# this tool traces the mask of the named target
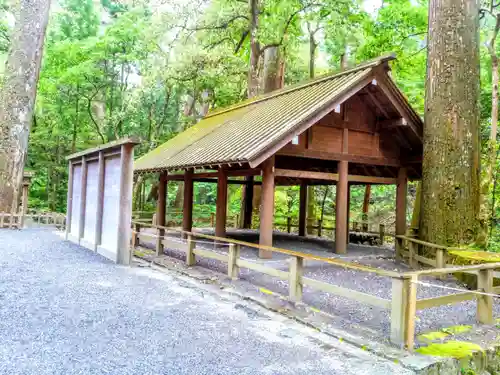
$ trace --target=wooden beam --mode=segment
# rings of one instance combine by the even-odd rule
[[[262,166],[263,175],[262,180],[261,202],[260,209],[260,237],[259,244],[263,246],[273,246],[273,227],[274,205],[274,191],[275,187],[274,178],[274,162],[275,164],[274,156],[264,162]],[[259,258],[272,258],[272,252],[259,248]]]
[[[339,179],[336,192],[336,226],[335,249],[336,253],[341,254],[346,253],[347,247],[347,205],[348,183],[348,161],[339,161],[338,163]]]
[[[183,230],[190,232],[192,229],[193,200],[193,169],[189,169],[185,171],[184,178],[184,184],[183,207]]]
[[[319,180],[338,181],[338,174],[321,172],[307,171],[294,170],[286,169],[275,169],[275,177],[288,177],[302,179],[314,179]]]
[[[225,237],[226,233],[227,202],[227,194],[228,190],[227,186],[227,171],[221,167],[218,172],[217,196],[216,207],[216,214],[215,233],[217,237]]]
[[[299,214],[299,236],[305,236],[306,234],[306,230],[307,208],[307,184],[303,181],[301,181],[300,188]]]
[[[282,150],[278,152],[279,155],[303,157],[323,160],[342,161],[346,161],[354,163],[377,165],[398,167],[402,165],[399,159],[383,157],[372,157],[338,153],[320,151],[303,149],[291,149]]]
[[[384,177],[367,176],[353,175],[349,175],[348,177],[348,181],[351,182],[355,183],[376,184],[396,184],[397,180],[396,178]]]
[[[367,89],[364,91],[367,93],[371,100],[380,111],[386,119],[390,117],[385,109],[378,99],[376,98],[374,94],[373,94]]]
[[[380,127],[380,131],[394,129],[392,128],[408,126],[408,123],[406,119],[401,117],[402,118],[384,120],[379,122]]]

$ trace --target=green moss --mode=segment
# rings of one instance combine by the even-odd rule
[[[433,343],[428,346],[419,348],[416,351],[421,354],[425,355],[456,358],[458,359],[467,357],[472,356],[473,353],[477,352],[481,352],[484,350],[478,345],[473,343],[458,341],[450,341],[443,343]]]
[[[449,250],[449,254],[457,256],[459,258],[476,261],[487,262],[500,262],[500,254],[491,252],[482,251],[460,250]]]
[[[437,341],[441,341],[445,339],[445,338],[449,336],[449,334],[444,332],[438,331],[434,332],[430,332],[423,334],[422,334],[417,337],[419,341],[428,342]]]
[[[449,334],[453,334],[454,335],[464,333],[469,331],[473,328],[472,327],[471,325],[456,325],[458,326],[453,326],[447,327],[442,329],[442,332]]]

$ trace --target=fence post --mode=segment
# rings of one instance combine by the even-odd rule
[[[163,241],[165,233],[165,231],[163,228],[159,228],[157,229],[156,248],[156,255],[159,256],[164,254],[164,250]]]
[[[191,234],[188,234],[187,241],[186,263],[187,266],[191,266],[195,265],[195,255],[193,251],[194,250],[196,246],[196,242],[193,238]]]
[[[363,218],[362,229],[363,232],[367,232],[369,231],[367,218]]]
[[[390,341],[397,345],[403,346],[405,342],[407,330],[407,309],[409,300],[410,282],[410,278],[393,278],[392,281],[391,315],[390,319],[391,323],[390,336]]]
[[[234,227],[236,230],[239,226],[239,214],[236,214],[234,223]]]
[[[322,235],[322,220],[320,219],[318,219],[318,237],[321,237]]]
[[[237,260],[239,259],[240,251],[240,246],[233,243],[229,243],[228,264],[228,276],[234,280],[238,279],[239,269],[237,265]]]
[[[294,256],[290,259],[289,274],[289,296],[292,302],[299,302],[302,298],[302,293],[303,285],[302,287],[303,264],[303,258]]]
[[[287,233],[291,233],[291,217],[288,216],[287,219]]]
[[[384,243],[385,231],[385,226],[384,224],[380,224],[379,227],[380,244],[381,245],[385,244]],[[396,242],[397,244],[397,239]]]
[[[134,223],[134,231],[133,242],[133,246],[134,248],[138,246],[139,246],[139,234],[141,229],[140,224],[136,223]]]
[[[4,215],[3,211],[0,215],[0,228],[3,228],[4,226]]]
[[[411,242],[413,241],[408,241],[409,257],[409,264],[410,268],[415,269],[418,267],[418,262],[415,258],[415,243]]]
[[[493,297],[490,295],[477,295],[477,322],[484,324],[494,324],[493,313]],[[483,269],[478,271],[477,282],[479,291],[492,294],[493,292],[493,270],[489,269]]]
[[[406,322],[405,345],[408,351],[413,351],[414,345],[415,327],[416,309],[417,293],[417,289],[418,275],[412,275],[409,281],[408,290],[408,300],[406,310]]]
[[[215,223],[214,225],[215,221],[215,215],[216,214],[212,213],[210,215],[210,223],[211,227],[214,227]]]

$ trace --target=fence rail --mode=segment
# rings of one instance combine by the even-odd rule
[[[27,224],[41,226],[54,226],[60,229],[65,228],[66,218],[64,214],[59,213],[45,212],[41,213],[19,214],[8,213],[4,212],[0,212],[0,228],[13,228],[19,229],[23,228]]]
[[[500,287],[493,288],[493,271],[500,268],[500,263],[407,272],[397,272],[374,268],[337,259],[323,257],[290,250],[261,245],[194,232],[187,232],[179,229],[159,226],[133,221],[132,251],[139,243],[140,239],[156,237],[156,256],[164,256],[163,247],[177,249],[186,253],[186,265],[193,266],[197,256],[214,259],[227,263],[227,275],[233,279],[238,278],[240,268],[246,268],[288,281],[289,285],[288,298],[295,303],[301,300],[304,286],[373,306],[390,310],[391,321],[390,336],[391,342],[406,347],[410,352],[414,348],[415,325],[415,317],[418,310],[474,299],[477,300],[477,321],[486,324],[493,324],[493,297],[480,293],[500,293]],[[391,300],[303,276],[304,260],[313,260],[362,272],[372,273],[392,280]],[[478,286],[477,290],[418,300],[416,290],[422,276],[435,275],[439,276],[457,272],[475,272],[478,276]],[[240,257],[240,246],[289,255],[289,269],[285,271],[267,266]],[[208,242],[217,247],[223,245],[230,246],[227,255],[204,248],[197,247],[197,242]],[[140,232],[144,228],[155,230],[154,234]],[[181,237],[168,237],[169,231]],[[183,236],[187,239],[185,243],[179,239]]]
[[[395,237],[394,228],[387,228],[386,224],[368,220],[359,221],[351,221],[351,231],[357,233],[362,238],[369,238],[378,239],[378,243],[383,245],[386,237]],[[324,237],[324,231],[330,231],[333,238],[335,234],[335,220],[327,219],[319,219],[315,220],[307,220],[306,227],[307,233],[312,234],[315,230],[317,237]],[[273,224],[274,228],[285,231],[288,233],[298,232],[299,224],[298,219],[291,216],[274,216],[275,220]],[[198,224],[205,224],[211,227],[215,227],[215,213],[211,211],[203,210],[193,213],[193,223]],[[156,213],[149,211],[134,211],[132,216],[134,221],[146,223],[151,223],[156,225]],[[183,210],[169,210],[167,216],[166,221],[169,227],[181,226]],[[240,214],[231,215],[227,214],[227,228],[240,228]],[[258,219],[258,215],[254,215],[254,224]]]

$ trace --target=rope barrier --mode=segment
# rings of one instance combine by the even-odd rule
[[[440,285],[428,283],[420,281],[410,281],[415,284],[419,284],[428,287],[432,287],[461,292],[466,293],[472,293],[480,295],[491,296],[491,297],[500,298],[500,295],[496,294],[489,293],[476,291],[466,290],[458,288],[451,287]]]

